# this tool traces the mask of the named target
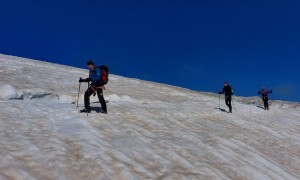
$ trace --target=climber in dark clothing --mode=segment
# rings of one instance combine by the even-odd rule
[[[259,96],[261,94],[262,95],[262,99],[264,103],[264,108],[265,110],[269,110],[269,106],[268,99],[269,101],[268,93],[272,93],[272,89],[271,91],[267,91],[267,90],[264,86],[261,92],[259,88],[258,92]]]
[[[79,82],[92,82],[90,86],[88,88],[84,95],[84,99],[85,109],[84,109],[79,112],[84,112],[89,113],[91,112],[90,103],[90,96],[96,92],[97,92],[98,98],[100,102],[102,109],[102,113],[108,114],[107,113],[107,108],[105,100],[103,96],[103,93],[104,85],[107,84],[108,80],[108,71],[102,69],[106,67],[104,66],[97,67],[93,64],[95,63],[91,60],[87,62],[87,65],[90,71],[89,72],[89,78],[84,79],[80,78]]]
[[[219,94],[223,94],[225,91],[225,102],[226,104],[229,108],[229,112],[232,113],[232,104],[231,106],[232,96],[233,94],[231,86],[230,87],[226,81],[224,84],[223,91],[221,92],[219,92]]]

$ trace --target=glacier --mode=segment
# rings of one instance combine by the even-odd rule
[[[198,92],[178,87],[114,75],[110,75],[110,81],[107,85],[103,95],[107,101],[108,115],[97,113],[100,107],[97,97],[91,96],[92,107],[94,111],[89,115],[77,113],[83,106],[83,95],[87,85],[82,83],[79,101],[80,108],[76,108],[76,104],[78,89],[78,78],[88,76],[88,70],[40,61],[0,54],[0,179],[134,179],[300,179],[300,104],[282,101],[273,101],[268,112],[260,108],[261,104],[259,97],[233,97],[235,108],[232,115],[224,112],[225,106],[223,97],[219,109],[219,95],[206,92]]]

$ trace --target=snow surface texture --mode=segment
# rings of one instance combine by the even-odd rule
[[[79,113],[75,103],[77,98],[79,77],[87,77],[87,70],[4,55],[0,55],[0,155],[0,179],[182,179],[300,179],[300,105],[296,103],[273,101],[269,111],[265,111],[259,107],[260,100],[256,97],[249,98],[235,97],[234,104],[237,110],[231,115],[223,111],[228,108],[224,105],[223,95],[219,110],[219,96],[211,93],[201,93],[175,87],[112,75],[104,93],[108,104],[108,115],[97,113],[100,109],[96,97],[90,97],[94,111],[89,116]],[[83,93],[88,85],[82,84],[79,105],[83,108]]]

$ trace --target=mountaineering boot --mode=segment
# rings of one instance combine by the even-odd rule
[[[84,109],[80,110],[80,113],[91,113],[91,110],[89,109]]]

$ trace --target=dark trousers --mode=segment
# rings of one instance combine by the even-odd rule
[[[232,102],[232,97],[230,96],[226,96],[225,98],[225,102],[226,104],[229,108],[230,112],[232,111],[231,100]]]
[[[85,109],[89,110],[91,109],[90,106],[90,96],[95,92],[92,87],[89,87],[85,93],[84,95],[84,99]],[[98,97],[99,100],[103,111],[107,113],[107,108],[105,100],[103,94],[103,89],[101,88],[97,88],[96,90]]]
[[[264,106],[265,110],[269,110],[268,97],[263,97]]]

